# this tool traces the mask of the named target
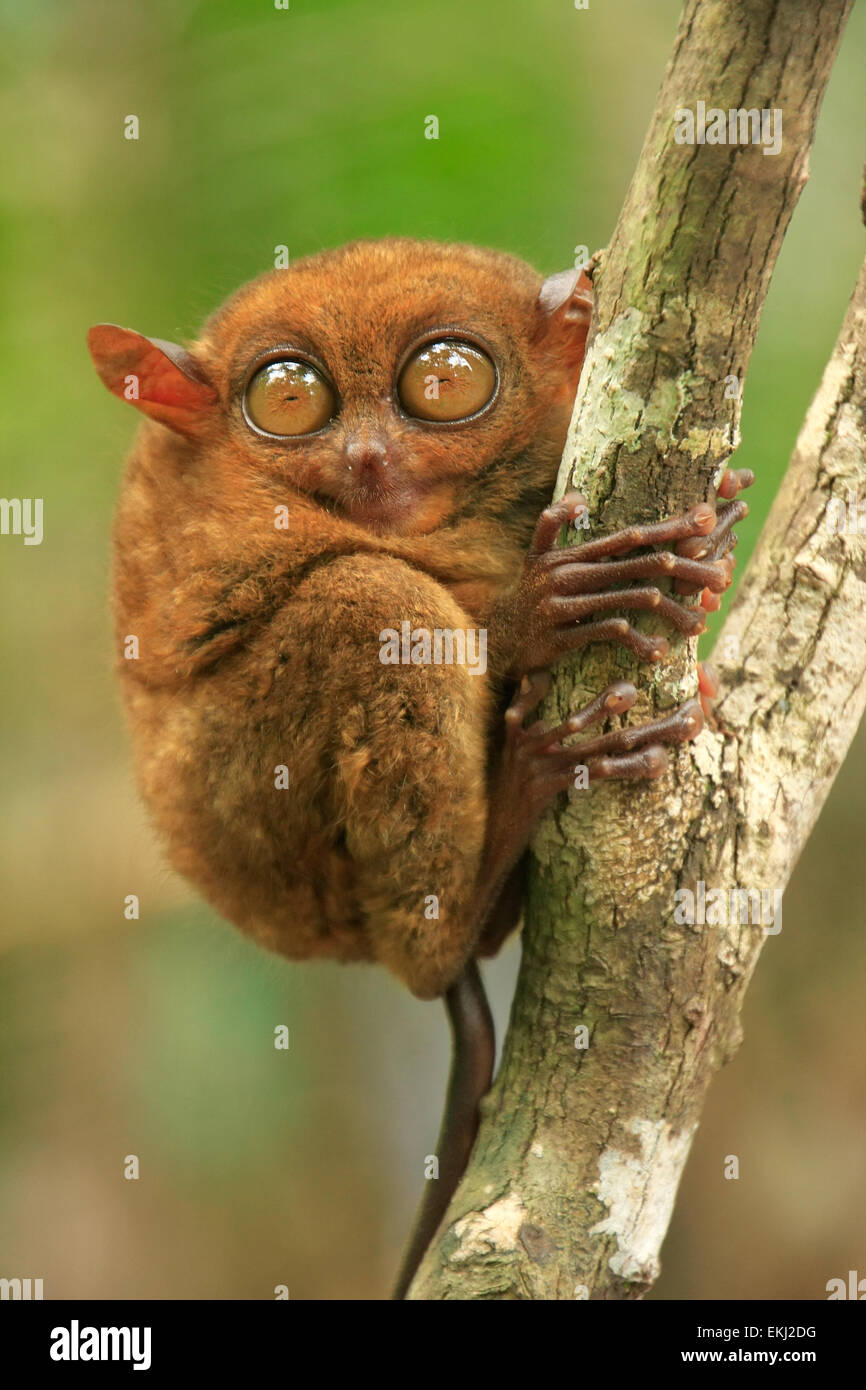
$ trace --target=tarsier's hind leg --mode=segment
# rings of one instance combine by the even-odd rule
[[[474,902],[487,821],[487,769],[490,699],[487,678],[480,661],[430,661],[416,648],[417,660],[381,661],[388,653],[384,632],[409,633],[465,630],[473,625],[448,592],[428,576],[390,558],[355,556],[335,562],[306,582],[299,597],[314,611],[320,587],[319,613],[325,604],[340,641],[318,643],[322,698],[330,708],[330,795],[334,823],[342,827],[345,847],[353,866],[355,910],[375,956],[422,998],[438,997],[454,982],[473,950]],[[412,656],[399,640],[396,656]],[[466,652],[478,657],[478,649],[468,642]]]

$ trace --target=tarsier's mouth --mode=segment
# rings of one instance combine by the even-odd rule
[[[361,485],[332,499],[332,504],[350,520],[364,526],[383,527],[395,526],[412,515],[421,499],[422,488],[385,486],[375,482]]]
[[[349,519],[364,526],[389,528],[397,525],[411,514],[416,499],[414,495],[379,493],[381,494],[359,495],[341,502],[340,508]]]

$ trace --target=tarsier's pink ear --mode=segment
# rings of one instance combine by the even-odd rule
[[[545,280],[538,294],[538,307],[548,319],[556,319],[565,324],[574,325],[575,329],[583,328],[588,331],[593,309],[593,294],[592,285],[584,269],[571,269],[554,274]]]
[[[585,270],[572,269],[552,275],[545,280],[539,292],[536,307],[537,316],[536,333],[545,344],[559,355],[563,365],[579,372],[582,367],[593,310],[593,288]]]
[[[111,392],[151,417],[181,433],[198,433],[207,412],[217,399],[217,392],[207,380],[202,369],[186,351],[174,344],[157,339],[150,339],[134,331],[111,324],[99,324],[89,330],[88,347],[100,378]]]

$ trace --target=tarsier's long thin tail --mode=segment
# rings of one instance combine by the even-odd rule
[[[437,1230],[468,1162],[478,1128],[480,1100],[490,1088],[495,1056],[495,1039],[493,1022],[477,963],[471,959],[444,998],[453,1036],[452,1062],[442,1122],[436,1150],[439,1166],[439,1178],[428,1180],[393,1295],[394,1299],[404,1299],[426,1250]]]

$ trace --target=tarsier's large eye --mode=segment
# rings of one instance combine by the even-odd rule
[[[446,422],[464,419],[481,411],[493,398],[497,384],[497,374],[493,363],[486,353],[475,345],[456,339],[442,339],[427,344],[416,351],[402,369],[398,384],[399,397],[404,408],[410,415],[425,420]]]
[[[260,430],[279,436],[299,436],[319,430],[332,418],[336,404],[333,391],[318,371],[310,364],[301,360],[287,359],[267,363],[256,372],[247,386],[244,403],[245,412],[249,421]]]

